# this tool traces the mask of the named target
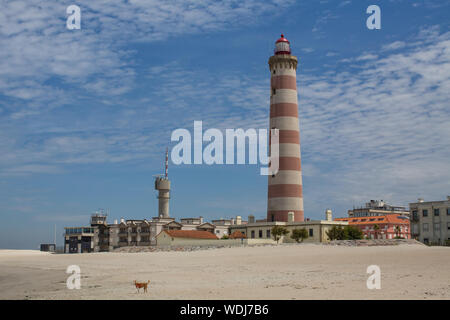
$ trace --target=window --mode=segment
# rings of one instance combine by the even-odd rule
[[[434,231],[440,231],[440,223],[434,223]]]
[[[447,208],[446,211],[447,211],[447,215],[450,215],[450,208]]]
[[[423,209],[422,211],[423,217],[427,217],[428,215],[428,210],[427,209]]]
[[[309,229],[309,236],[312,237],[313,237],[313,229]]]
[[[423,231],[429,231],[428,227],[428,223],[423,223],[423,229],[422,227]]]
[[[268,230],[266,230],[266,237],[269,238],[271,237],[270,233],[270,229]],[[449,230],[450,228],[450,222],[449,224]]]
[[[272,95],[275,95],[276,93],[276,89],[274,88],[272,88]]]
[[[440,209],[434,209],[434,216],[439,216],[440,214]]]
[[[272,214],[271,217],[271,221],[274,222],[275,221],[274,218],[274,214]]]
[[[276,74],[276,70],[274,68],[273,73],[274,74]]]
[[[427,244],[429,243],[429,239],[428,238],[424,238],[424,243]]]
[[[447,229],[450,230],[450,222],[448,222],[447,225]]]
[[[259,230],[259,238],[262,238],[263,236],[263,231],[261,230]]]
[[[255,232],[253,229],[251,232],[251,238],[255,238]]]

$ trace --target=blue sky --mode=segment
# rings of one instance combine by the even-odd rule
[[[110,221],[121,218],[149,219],[157,214],[157,202],[152,175],[163,172],[165,147],[175,146],[170,141],[171,132],[178,128],[193,129],[193,120],[203,120],[203,128],[266,128],[268,123],[270,83],[267,61],[281,32],[291,41],[292,52],[300,59],[297,77],[298,82],[305,216],[314,219],[323,218],[325,209],[332,208],[335,216],[345,216],[347,210],[371,199],[382,199],[397,205],[406,205],[420,197],[437,201],[450,194],[450,62],[449,1],[277,1],[101,1],[10,1],[0,0],[0,248],[37,248],[39,243],[52,241],[54,224],[58,231],[58,244],[62,244],[63,226],[87,225],[91,212],[99,208],[110,209]],[[265,218],[267,185],[257,165],[168,165],[172,183],[171,215],[176,218],[202,215],[208,219],[252,214]],[[76,3],[81,9],[81,30],[66,30],[66,7]],[[366,8],[373,3],[381,7],[381,30],[368,30]]]

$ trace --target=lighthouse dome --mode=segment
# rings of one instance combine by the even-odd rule
[[[281,54],[291,54],[290,46],[290,42],[285,38],[283,34],[281,34],[281,37],[277,40],[275,44],[275,48],[274,53],[278,55]]]

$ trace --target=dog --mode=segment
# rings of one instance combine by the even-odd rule
[[[148,283],[149,285],[150,281],[149,279],[148,282],[144,283],[146,282],[141,283],[137,282],[136,281],[135,279],[134,283],[138,293],[139,293],[140,288],[143,288],[144,289],[144,293],[148,292],[147,291]]]

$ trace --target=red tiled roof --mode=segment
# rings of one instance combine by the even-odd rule
[[[338,218],[334,219],[336,221],[347,221],[352,225],[378,224],[387,224],[385,223],[394,224],[409,224],[409,219],[407,218],[403,219],[399,218],[400,214],[390,214],[386,215],[378,216],[358,217]]]
[[[217,236],[212,233],[208,231],[188,230],[163,230],[170,236],[176,238],[183,238],[204,239],[218,239]]]
[[[245,234],[244,234],[240,231],[235,231],[228,237],[231,239],[235,239],[246,238]]]

